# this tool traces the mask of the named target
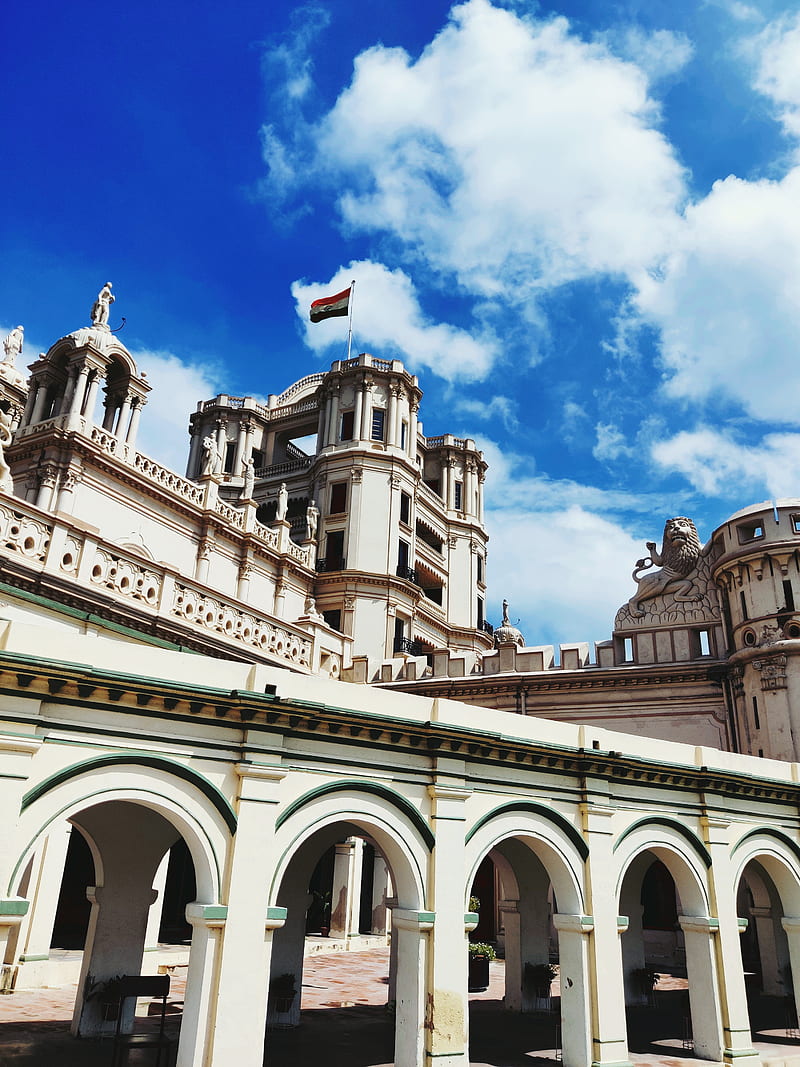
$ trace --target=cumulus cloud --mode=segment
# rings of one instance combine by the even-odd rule
[[[684,68],[694,55],[694,46],[685,34],[663,29],[647,33],[637,26],[606,32],[599,37],[616,53],[635,64],[646,73],[652,82],[674,75]]]
[[[355,352],[364,344],[359,338],[368,338],[385,359],[395,353],[413,370],[425,366],[447,380],[479,380],[485,376],[497,355],[497,339],[484,333],[476,338],[465,330],[443,323],[432,322],[421,308],[416,289],[410,277],[400,269],[391,270],[381,263],[365,260],[341,268],[326,282],[294,282],[291,289],[308,346],[318,353],[337,345],[344,359],[348,326],[346,318],[326,320],[321,324],[310,324],[308,310],[312,300],[344,290],[355,277],[357,283],[353,309],[353,327]]]
[[[595,428],[596,434],[596,442],[592,451],[594,458],[601,462],[613,461],[618,459],[622,456],[629,456],[632,451],[627,444],[625,436],[614,424],[606,423],[598,423]]]
[[[223,391],[222,369],[200,364],[187,364],[172,353],[147,350],[131,350],[140,371],[144,371],[153,388],[142,414],[137,443],[138,449],[177,473],[184,473],[188,456],[188,415],[198,401],[210,398]]]
[[[708,427],[702,427],[696,430],[682,432],[670,438],[654,443],[651,452],[653,460],[664,469],[681,473],[700,491],[708,495],[730,496],[733,487],[740,492],[744,486],[761,493],[764,489],[772,499],[799,495],[797,471],[800,467],[800,434],[786,433],[770,433],[756,446],[740,444],[732,436]]]
[[[599,272],[629,273],[654,263],[675,225],[677,208],[684,197],[683,173],[668,142],[656,128],[658,114],[642,70],[613,56],[603,44],[585,42],[572,33],[566,19],[526,20],[481,0],[471,0],[452,9],[449,23],[415,61],[401,48],[372,47],[356,59],[354,79],[319,126],[318,148],[332,170],[346,173],[350,190],[338,200],[345,221],[356,230],[388,233],[435,269],[455,278],[471,293],[503,296],[522,303],[542,289]]]
[[[796,357],[800,320],[800,171],[795,169],[779,181],[748,181],[732,176],[715,183],[708,197],[687,209],[684,229],[660,275],[641,277],[635,302],[641,314],[660,331],[660,348],[666,375],[665,390],[672,397],[701,401],[719,397],[737,402],[754,418],[800,423],[796,396],[800,383],[800,365]]]
[[[465,415],[473,419],[479,419],[483,421],[499,418],[508,432],[513,433],[517,431],[519,427],[516,403],[504,395],[496,395],[486,399],[480,399],[459,394],[455,394],[448,397],[453,411],[460,415]]]
[[[770,23],[755,37],[748,42],[747,50],[757,58],[755,87],[777,105],[779,117],[787,132],[794,137],[800,136],[800,13],[784,16]]]

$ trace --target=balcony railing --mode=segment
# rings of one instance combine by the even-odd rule
[[[394,652],[403,652],[416,656],[426,654],[426,647],[420,642],[412,639],[404,638],[396,638],[394,642]]]
[[[346,569],[346,561],[344,557],[323,557],[318,559],[316,563],[316,570],[319,572],[329,572],[338,571]]]
[[[397,576],[415,584],[419,584],[416,571],[406,565],[398,564],[396,571]]]
[[[486,620],[485,620],[479,625],[478,629],[482,630],[491,636],[494,632],[494,628],[492,624]]]

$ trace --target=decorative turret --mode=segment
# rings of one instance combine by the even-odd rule
[[[520,647],[525,647],[525,640],[520,630],[511,624],[508,614],[508,601],[503,599],[503,614],[502,621],[499,627],[495,628],[493,636],[495,649],[496,648],[511,641]]]

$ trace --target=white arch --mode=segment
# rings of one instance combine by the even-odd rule
[[[300,847],[317,832],[336,823],[345,823],[356,827],[374,839],[390,867],[400,908],[414,910],[423,909],[426,896],[425,883],[429,852],[418,831],[400,809],[392,806],[385,800],[355,788],[351,791],[338,791],[314,797],[291,814],[276,832],[276,852],[279,858],[275,867],[270,892],[270,902],[274,904],[286,870]]]
[[[785,915],[800,918],[800,861],[789,844],[773,834],[765,831],[744,838],[732,851],[732,859],[734,866],[734,892],[738,892],[738,888],[747,865],[754,859],[764,868],[774,883]]]
[[[620,900],[624,879],[634,859],[646,851],[662,862],[674,880],[680,898],[682,913],[687,916],[709,916],[710,899],[707,868],[701,856],[691,845],[685,836],[675,827],[648,821],[637,827],[622,841],[615,855],[618,863],[615,890],[616,900]]]
[[[219,901],[226,854],[231,840],[230,832],[219,811],[196,786],[163,770],[116,764],[112,767],[94,767],[54,786],[31,803],[21,814],[18,823],[18,859],[8,891],[15,889],[27,863],[42,837],[55,821],[74,819],[85,809],[110,801],[126,801],[148,807],[168,820],[185,840],[194,864],[198,901],[209,904]],[[92,849],[96,865],[99,860]]]
[[[543,865],[550,879],[561,911],[574,914],[583,914],[585,897],[584,862],[574,843],[556,824],[531,812],[511,810],[499,813],[480,827],[467,843],[466,850],[467,879],[464,891],[465,911],[470,888],[478,868],[484,857],[495,847],[510,839],[516,839],[531,849]]]

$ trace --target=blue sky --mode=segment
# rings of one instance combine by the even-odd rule
[[[266,395],[342,356],[346,323],[307,324],[307,304],[357,279],[354,328],[357,349],[400,358],[421,377],[425,433],[475,436],[491,464],[487,490],[489,617],[497,621],[504,595],[530,644],[609,637],[615,610],[632,593],[632,566],[671,514],[692,515],[703,538],[737,508],[766,498],[800,495],[800,359],[800,18],[795,5],[737,0],[544,4],[400,0],[220,5],[208,2],[110,5],[77,1],[69,5],[6,5],[0,23],[6,45],[0,76],[3,157],[0,178],[0,327],[24,324],[29,360],[63,334],[87,323],[94,295],[109,278],[117,295],[111,325],[127,318],[122,338],[148,371],[155,390],[142,422],[142,449],[180,469],[187,451],[186,417],[196,401],[219,392]]]

